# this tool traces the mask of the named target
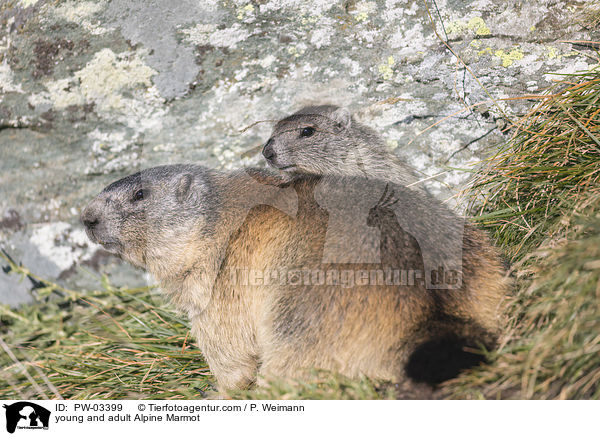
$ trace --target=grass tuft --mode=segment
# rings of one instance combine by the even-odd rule
[[[491,233],[508,258],[514,262],[512,269],[517,288],[506,306],[509,322],[501,346],[490,357],[494,363],[473,370],[448,383],[444,389],[450,396],[458,398],[520,398],[563,399],[600,398],[600,239],[600,70],[568,75],[551,90],[552,95],[520,120],[517,133],[499,153],[490,160],[469,191],[478,222]]]
[[[240,391],[230,393],[233,398],[240,399],[287,400],[313,399],[318,400],[337,400],[341,399],[354,400],[393,399],[397,397],[396,387],[388,383],[377,382],[364,377],[354,380],[331,372],[319,370],[313,370],[305,379],[271,379],[252,390]]]
[[[68,399],[122,399],[126,398],[183,399],[201,399],[212,386],[208,368],[189,334],[189,323],[169,307],[154,288],[113,288],[105,277],[101,290],[78,292],[65,289],[53,283],[41,279],[0,253],[15,274],[32,277],[38,284],[36,291],[36,303],[13,310],[0,305],[0,336],[3,342],[0,351],[0,398],[27,398],[38,399],[62,397]]]
[[[544,100],[517,123],[515,135],[487,164],[468,190],[471,195],[471,209],[477,220],[505,250],[510,260],[519,260],[539,246],[546,237],[559,238],[566,228],[555,224],[578,208],[591,191],[598,192],[600,183],[600,68],[583,73],[569,75],[548,91],[552,97]]]

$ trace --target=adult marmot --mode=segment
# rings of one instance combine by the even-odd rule
[[[351,377],[363,374],[373,378],[397,381],[405,379],[412,355],[429,340],[455,334],[457,319],[434,319],[437,303],[417,271],[409,274],[419,254],[404,250],[391,257],[381,252],[395,248],[384,242],[382,233],[395,231],[386,224],[385,211],[378,213],[382,200],[372,196],[381,187],[363,183],[364,179],[303,177],[287,183],[257,169],[225,173],[193,165],[175,165],[151,168],[127,177],[106,187],[82,212],[81,219],[90,238],[133,264],[146,269],[156,278],[177,307],[189,315],[194,333],[221,390],[246,388],[256,380],[257,374],[268,376],[300,376],[305,369],[313,367],[336,371]],[[465,287],[486,287],[501,286],[501,270],[492,252],[484,245],[474,244],[463,281]],[[344,255],[333,261],[323,261],[348,250],[358,252],[362,263],[344,262]],[[332,208],[345,203],[350,213],[337,215],[332,223]],[[356,220],[360,215],[373,226],[357,233]],[[400,203],[413,200],[399,187],[395,192]],[[432,380],[444,379],[455,374],[437,374]],[[361,204],[354,214],[351,204]]]

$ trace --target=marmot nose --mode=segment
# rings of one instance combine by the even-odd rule
[[[276,154],[273,148],[273,139],[269,139],[265,145],[262,151],[263,156],[269,161],[270,161],[276,157]]]
[[[98,225],[99,221],[99,217],[88,208],[86,208],[82,213],[80,220],[85,227],[91,230],[95,228]]]

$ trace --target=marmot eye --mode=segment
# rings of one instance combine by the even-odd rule
[[[312,127],[306,127],[304,128],[303,128],[300,134],[300,137],[309,137],[313,135],[315,131],[316,130]]]
[[[136,191],[133,198],[134,201],[140,201],[144,199],[144,191],[145,190],[141,189],[137,191]]]

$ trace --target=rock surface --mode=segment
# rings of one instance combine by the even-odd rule
[[[531,99],[505,100],[542,91],[557,77],[551,74],[593,68],[598,62],[590,48],[561,41],[600,40],[600,31],[587,27],[589,14],[598,14],[598,2],[566,0],[505,1],[501,0],[427,0],[344,1],[310,0],[299,4],[290,0],[227,1],[205,0],[160,1],[156,0],[70,1],[7,0],[0,4],[0,243],[13,257],[40,275],[80,288],[96,285],[98,272],[107,273],[116,285],[145,283],[145,277],[89,244],[76,219],[87,200],[109,182],[141,168],[158,164],[193,161],[216,167],[229,168],[263,163],[255,149],[269,136],[272,121],[308,103],[330,102],[348,106],[360,120],[379,130],[392,150],[426,175],[444,173],[428,186],[442,198],[459,189],[469,173],[448,168],[470,168],[505,139],[497,128],[532,105]],[[0,301],[14,305],[27,300],[31,283],[0,271]]]

